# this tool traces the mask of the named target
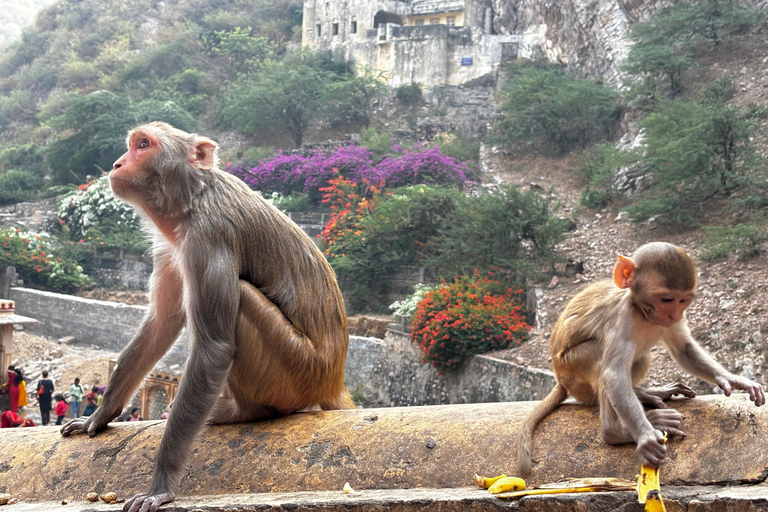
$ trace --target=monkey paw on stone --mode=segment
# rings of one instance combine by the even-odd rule
[[[144,493],[138,494],[125,503],[123,509],[124,512],[156,512],[161,505],[171,502],[175,500],[175,494],[168,492],[155,495]]]

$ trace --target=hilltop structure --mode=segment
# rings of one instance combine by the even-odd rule
[[[317,51],[330,51],[335,55],[353,61],[358,67],[363,66],[386,73],[393,87],[415,83],[427,87],[456,86],[482,78],[494,72],[503,61],[531,57],[543,40],[543,26],[533,26],[519,34],[507,34],[499,17],[495,17],[492,0],[304,0],[302,45]]]

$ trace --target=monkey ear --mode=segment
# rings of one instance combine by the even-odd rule
[[[614,269],[613,278],[614,278],[614,282],[619,288],[624,289],[629,288],[634,283],[637,266],[633,259],[618,254],[618,260]]]
[[[217,149],[217,145],[208,139],[199,139],[195,141],[192,149],[191,162],[197,169],[206,171],[212,169],[216,164],[216,160],[215,153]]]

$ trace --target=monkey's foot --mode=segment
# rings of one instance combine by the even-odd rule
[[[62,427],[60,431],[65,438],[73,434],[86,433],[91,437],[93,437],[105,429],[109,420],[100,419],[106,416],[98,411],[91,416],[75,418],[71,420]]]
[[[126,502],[123,508],[123,512],[156,512],[161,505],[171,502],[175,499],[175,493],[167,492],[155,495],[152,495],[145,493],[138,494]]]

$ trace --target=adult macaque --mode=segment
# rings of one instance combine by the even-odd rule
[[[680,382],[660,388],[642,389],[638,387],[645,378],[651,362],[650,350],[659,340],[665,344],[672,356],[685,371],[720,387],[728,397],[734,389],[746,390],[756,406],[764,405],[765,397],[760,384],[728,372],[708,355],[692,338],[684,313],[695,295],[696,271],[693,261],[683,249],[667,243],[656,242],[642,246],[629,258],[619,255],[612,281],[594,283],[583,290],[570,301],[554,326],[550,339],[550,350],[557,383],[549,395],[534,408],[522,425],[517,447],[518,476],[527,476],[532,470],[532,438],[536,425],[570,395],[583,405],[599,405],[602,440],[609,444],[636,443],[638,456],[643,463],[658,467],[665,456],[664,431],[673,436],[686,437],[681,429],[682,415],[663,404],[673,396],[694,397],[694,391]],[[644,412],[643,404],[652,408]]]
[[[127,135],[128,151],[115,162],[109,178],[114,194],[136,207],[150,223],[153,234],[154,269],[150,282],[151,307],[136,335],[120,355],[101,405],[91,417],[74,419],[61,429],[64,436],[82,431],[94,436],[119,414],[137,386],[186,326],[192,347],[157,455],[149,493],[137,495],[125,504],[124,511],[155,511],[159,506],[173,500],[194,439],[204,423],[233,423],[283,415],[317,404],[323,409],[355,408],[342,382],[348,341],[344,304],[334,273],[312,240],[280,211],[251,191],[243,182],[219,169],[215,142],[158,122],[137,127]],[[221,397],[225,384],[230,398]]]

